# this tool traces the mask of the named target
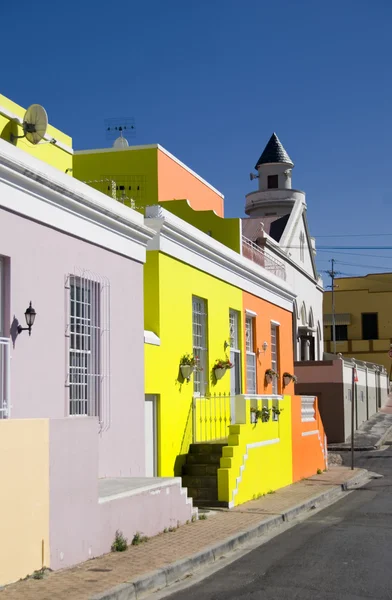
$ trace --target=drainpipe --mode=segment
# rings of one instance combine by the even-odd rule
[[[368,367],[366,362],[365,364],[365,368],[366,386],[366,403],[367,421],[369,418],[369,408],[368,401],[369,403],[368,385]]]

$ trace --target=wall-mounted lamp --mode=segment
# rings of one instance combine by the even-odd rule
[[[30,300],[29,306],[26,310],[24,314],[25,314],[25,316],[27,327],[23,328],[20,324],[18,327],[18,334],[25,330],[29,330],[29,335],[31,335],[31,330],[35,320],[36,314],[36,312],[32,306],[32,304]]]
[[[264,353],[265,354],[268,347],[268,344],[265,340],[262,345],[262,349]],[[261,352],[260,348],[257,348],[257,354],[258,356]]]

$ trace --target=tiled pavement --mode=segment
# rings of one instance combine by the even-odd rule
[[[50,573],[41,580],[28,579],[8,586],[0,591],[0,600],[88,600],[94,595],[176,561],[185,558],[225,539],[258,524],[272,515],[282,513],[294,506],[349,480],[361,471],[352,471],[345,467],[332,467],[329,471],[302,481],[230,510],[217,511],[206,519],[185,525],[173,532],[163,533],[138,546],[132,546],[124,553],[110,554],[91,560],[71,569]]]

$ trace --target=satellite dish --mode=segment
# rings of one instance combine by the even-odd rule
[[[259,178],[259,175],[253,174],[255,173],[250,173],[250,179],[251,181],[257,178]]]
[[[33,104],[27,109],[23,119],[22,128],[23,126],[24,136],[16,136],[11,133],[11,143],[16,139],[25,138],[33,145],[37,145],[45,136],[48,124],[48,119],[46,111],[40,104]]]
[[[129,146],[129,144],[126,138],[123,137],[122,134],[114,141],[113,146],[115,148],[125,148]]]

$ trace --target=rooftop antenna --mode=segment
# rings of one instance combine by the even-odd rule
[[[32,104],[26,111],[23,120],[22,126],[24,132],[22,136],[17,136],[11,133],[10,140],[13,144],[16,139],[26,138],[32,145],[37,145],[45,136],[48,124],[48,119],[46,111],[40,104]]]
[[[133,117],[124,117],[120,118],[111,118],[105,120],[105,128],[107,140],[111,141],[114,148],[125,148],[129,146],[128,137],[134,137],[136,133],[135,121]]]

